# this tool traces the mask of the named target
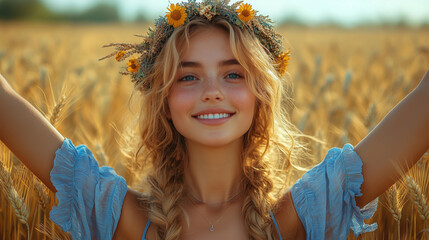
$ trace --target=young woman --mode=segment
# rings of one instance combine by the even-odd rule
[[[139,56],[128,61],[127,70],[142,96],[139,148],[136,160],[142,162],[149,172],[147,179],[150,188],[145,195],[127,188],[125,180],[108,167],[99,167],[91,152],[84,146],[75,147],[69,139],[65,138],[36,110],[10,87],[4,78],[0,76],[0,112],[5,113],[0,115],[0,138],[31,171],[56,193],[60,204],[51,211],[51,219],[77,239],[324,239],[345,239],[351,228],[356,234],[374,230],[377,226],[364,224],[363,219],[370,217],[376,208],[376,198],[398,179],[397,166],[407,170],[429,149],[429,72],[420,83],[401,103],[397,105],[367,137],[354,147],[349,144],[329,151],[323,162],[309,171],[288,190],[284,184],[286,166],[295,165],[304,157],[305,147],[295,138],[299,133],[290,122],[282,106],[288,100],[284,90],[289,82],[283,77],[289,53],[282,50],[280,41],[266,18],[255,14],[250,5],[207,0],[200,3],[192,1],[171,5],[167,14],[156,22],[156,27],[141,44],[115,44],[117,51],[111,55],[120,61],[133,55]]]

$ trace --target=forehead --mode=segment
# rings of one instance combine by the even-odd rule
[[[207,28],[200,28],[196,30],[189,37],[189,44],[184,50],[181,60],[190,60],[195,61],[208,60],[231,59],[235,57],[231,49],[229,35],[226,30],[216,27],[209,27]]]

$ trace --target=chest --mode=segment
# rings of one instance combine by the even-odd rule
[[[184,213],[181,220],[182,234],[182,240],[198,240],[202,239],[209,240],[221,239],[226,240],[245,240],[249,239],[248,231],[245,225],[245,220],[243,219],[240,206],[236,206],[232,205],[225,208],[213,209],[207,208],[203,206],[195,206],[184,209]],[[147,240],[155,239],[155,227],[152,223],[148,230],[146,237]]]
[[[223,209],[209,209],[202,207],[195,207],[187,210],[183,218],[183,240],[205,239],[210,240],[218,239],[233,240],[249,239],[246,226],[240,208],[235,206],[229,206]]]

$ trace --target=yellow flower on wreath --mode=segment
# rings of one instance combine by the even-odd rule
[[[127,52],[123,51],[119,51],[119,53],[118,51],[115,58],[117,62],[118,61],[121,59],[122,59],[122,58],[125,54]]]
[[[139,64],[137,59],[134,56],[132,59],[131,58],[127,64],[128,66],[128,71],[134,73],[132,72],[137,72],[139,69],[140,68],[140,64]]]
[[[176,28],[180,26],[183,25],[187,17],[187,13],[185,12],[185,8],[176,3],[177,4],[171,4],[169,8],[166,8],[170,11],[164,16],[167,18],[168,24],[174,26],[172,27]]]
[[[248,4],[242,3],[236,11],[238,14],[239,19],[243,21],[244,22],[246,22],[250,21],[253,17],[255,12],[254,11],[252,8],[252,5]]]
[[[290,56],[290,51],[287,51],[287,52],[280,54],[277,59],[278,66],[280,74],[283,75],[286,71],[289,64]]]

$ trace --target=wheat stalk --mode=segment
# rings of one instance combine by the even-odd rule
[[[377,114],[376,104],[374,103],[372,103],[369,108],[369,110],[367,114],[367,116],[365,120],[365,125],[368,129],[368,132],[372,131],[372,130],[374,127]]]
[[[316,153],[317,159],[322,160],[322,153],[323,149],[322,142],[317,142],[316,149]],[[317,139],[322,139],[324,136],[323,131],[319,129],[317,133]]]
[[[98,157],[97,161],[99,162],[100,166],[106,165],[108,161],[108,158],[104,150],[102,145],[101,144],[97,142],[95,145],[95,151]]]
[[[10,175],[4,168],[2,164],[0,164],[0,184],[4,194],[6,195],[14,211],[15,215],[21,223],[25,225],[27,229],[27,236],[30,237],[29,232],[29,227],[28,222],[29,212],[24,202],[24,201],[13,186],[13,181]]]
[[[343,91],[343,95],[345,95],[345,97],[348,93],[350,88],[350,84],[353,74],[351,70],[347,70],[344,78]]]
[[[50,123],[55,126],[56,126],[57,123],[61,112],[65,104],[65,99],[66,99],[65,95],[62,95],[59,100],[58,102],[53,109],[50,119]]]
[[[335,80],[335,76],[332,74],[328,74],[326,77],[324,84],[322,85],[319,91],[319,94],[323,95],[325,92],[332,84]]]
[[[400,239],[401,234],[400,231],[400,222],[402,215],[402,210],[404,206],[405,202],[405,198],[406,196],[405,191],[401,191],[395,184],[387,190],[386,195],[387,195],[386,199],[388,204],[388,208],[392,215],[395,222],[396,222],[397,228],[397,239]]]
[[[35,230],[42,234],[46,237],[50,239],[63,239],[69,240],[67,239],[72,239],[70,235],[68,233],[64,233],[60,231],[53,231],[50,229],[55,229],[55,225],[54,225],[51,223],[47,223],[48,227],[43,224],[41,224],[37,227],[36,225]]]
[[[315,64],[314,71],[312,80],[312,84],[315,85],[316,85],[319,77],[321,68],[322,58],[321,56],[317,56],[314,58]]]
[[[34,179],[34,189],[36,190],[38,197],[39,201],[39,205],[41,205],[44,210],[46,210],[48,202],[49,202],[49,198],[44,189],[45,187],[38,181],[40,180]]]
[[[408,188],[411,192],[414,201],[414,205],[416,206],[419,216],[424,222],[424,226],[425,230],[429,227],[427,227],[427,222],[429,218],[429,210],[427,206],[427,202],[425,194],[422,192],[419,186],[416,181],[412,178],[408,176],[406,176],[406,180],[407,182]]]

